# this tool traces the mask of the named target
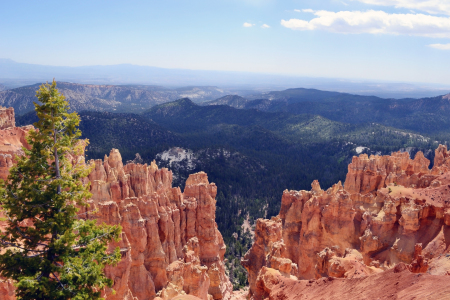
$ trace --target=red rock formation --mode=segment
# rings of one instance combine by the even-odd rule
[[[15,127],[14,108],[5,108],[0,106],[0,179],[6,180],[9,174],[9,170],[13,165],[17,156],[20,156],[24,154],[22,147],[30,148],[26,140],[26,135],[29,130],[33,129],[33,126]],[[0,281],[0,300],[9,299],[6,295],[13,293],[13,284],[9,281]],[[1,210],[0,213],[0,232],[6,226],[6,222],[1,220],[4,216]]]
[[[119,152],[114,148],[104,160],[91,160],[90,164],[95,165],[89,177],[91,183],[92,205],[99,208],[99,214],[88,216],[109,224],[120,224],[123,228],[124,240],[128,241],[129,245],[123,244],[123,259],[120,266],[106,270],[114,275],[114,289],[121,290],[123,295],[131,295],[139,300],[152,299],[158,294],[164,300],[179,294],[189,294],[208,300],[208,293],[215,299],[228,299],[233,288],[225,273],[223,258],[226,249],[221,235],[215,222],[215,199],[217,188],[214,183],[209,184],[206,173],[201,172],[190,176],[187,181],[184,193],[178,188],[172,188],[172,173],[166,169],[159,169],[154,162],[150,165],[128,164],[124,166]],[[116,295],[117,299],[123,299]]]
[[[11,127],[15,127],[15,117],[14,108],[10,107],[11,108],[7,108],[0,106],[0,129],[5,129]]]
[[[393,183],[407,187],[424,187],[428,186],[427,181],[436,178],[433,176],[425,176],[431,174],[428,168],[430,161],[424,157],[422,152],[418,152],[414,160],[411,160],[407,152],[398,152],[388,156],[372,156],[368,157],[367,154],[363,154],[358,157],[353,157],[352,163],[348,167],[348,171],[345,183],[345,190],[352,194],[358,193],[365,194],[385,187],[391,183]]]
[[[15,289],[12,281],[10,280],[8,280],[0,279],[0,300],[15,300]]]
[[[250,293],[255,300],[273,295],[269,291],[278,279],[272,275],[276,272],[283,278],[316,279],[324,277],[357,278],[371,276],[390,269],[401,262],[407,264],[407,269],[414,273],[427,272],[434,275],[444,275],[450,272],[450,264],[442,258],[450,255],[450,249],[446,236],[450,223],[450,153],[444,145],[436,149],[435,163],[432,170],[428,170],[429,162],[420,151],[412,161],[406,153],[394,153],[390,156],[368,156],[364,154],[353,158],[349,168],[344,187],[339,183],[325,191],[321,189],[318,181],[313,182],[311,191],[284,191],[279,216],[269,220],[257,219],[254,244],[242,261],[242,265],[248,270],[249,276]],[[277,253],[280,263],[272,260],[273,253]],[[271,279],[266,279],[269,273]]]
[[[155,163],[144,165],[131,163],[124,166],[119,151],[115,149],[103,160],[89,161],[93,168],[89,178],[92,196],[89,208],[80,210],[81,216],[110,224],[121,225],[123,229],[121,242],[109,244],[110,251],[120,246],[122,260],[114,267],[108,266],[105,270],[106,275],[114,281],[114,294],[110,288],[104,291],[105,298],[113,300],[139,300],[154,299],[157,294],[165,299],[180,295],[186,299],[230,299],[232,286],[226,274],[223,259],[226,247],[215,222],[216,184],[208,182],[207,175],[202,172],[189,176],[183,194],[179,188],[172,188],[172,172],[166,169],[159,169]],[[6,179],[16,155],[23,155],[22,146],[29,147],[24,138],[32,126],[18,128],[13,126],[0,131],[0,178]],[[10,281],[1,281],[0,286],[0,300],[14,300],[13,286]],[[14,111],[8,108],[3,115],[0,107],[0,119],[4,115],[10,119],[0,120],[0,124],[14,124]],[[84,157],[74,157],[73,159],[84,161]]]
[[[442,275],[416,274],[409,272],[407,267],[401,263],[398,268],[391,269],[387,271],[370,276],[365,276],[349,280],[347,279],[331,277],[325,277],[315,280],[297,280],[283,276],[279,271],[271,268],[263,267],[260,272],[256,284],[257,287],[252,298],[256,300],[271,299],[295,300],[318,299],[337,299],[356,300],[365,299],[369,300],[388,299],[399,299],[403,300],[418,299],[448,299],[450,292],[449,277]]]
[[[123,260],[129,261],[129,274],[124,266],[116,281],[121,284],[128,279],[128,292],[138,299],[153,299],[158,291],[161,298],[167,299],[177,294],[189,294],[208,300],[208,293],[215,299],[227,299],[230,295],[232,286],[225,274],[223,259],[225,248],[222,237],[215,222],[215,197],[218,190],[214,183],[210,184],[205,173],[192,174],[187,180],[184,193],[178,188],[172,188],[172,173],[166,169],[159,170],[155,163],[149,165],[129,164],[124,166],[119,152],[113,148],[109,157],[105,156],[104,161],[99,160],[91,161],[95,166],[89,177],[91,183],[92,203],[99,207],[99,214],[90,217],[111,224],[121,224],[130,246]]]
[[[22,147],[30,148],[28,144],[25,137],[29,130],[33,129],[33,126],[15,127],[14,108],[5,108],[0,106],[0,179],[5,180],[9,174],[9,170],[12,166],[14,162],[16,157],[24,154]]]
[[[435,152],[434,166],[432,172],[434,174],[439,175],[450,171],[450,149],[448,152],[446,147],[441,145],[439,145]]]

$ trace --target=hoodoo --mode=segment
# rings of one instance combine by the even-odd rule
[[[184,192],[172,186],[172,172],[164,168],[160,170],[154,162],[149,165],[133,164],[123,165],[121,155],[117,149],[113,149],[103,160],[92,160],[88,162],[94,167],[88,178],[90,182],[92,195],[89,208],[80,211],[80,216],[111,224],[120,224],[123,229],[121,242],[109,245],[111,251],[119,245],[123,258],[116,267],[108,266],[105,270],[107,276],[113,279],[115,294],[110,290],[105,290],[104,295],[108,299],[123,300],[170,299],[179,295],[188,299],[230,299],[232,286],[226,274],[223,261],[226,248],[215,220],[217,186],[213,183],[209,183],[206,173],[192,174],[187,180]],[[28,147],[24,136],[33,126],[14,128],[14,111],[8,108],[5,114],[0,110],[1,124],[9,124],[13,126],[0,129],[0,177],[6,180],[15,155],[23,155],[22,146]],[[13,286],[11,281],[0,280],[0,300],[15,300]]]
[[[17,127],[15,125],[15,114],[13,108],[6,108],[0,106],[0,179],[4,180],[8,177],[9,173],[9,169],[13,165],[16,155],[23,155],[24,153],[21,147],[29,147],[25,138],[28,131],[34,127],[30,125],[29,126]]]
[[[420,151],[413,160],[405,153],[396,152],[389,156],[368,156],[364,154],[352,159],[344,185],[340,182],[325,191],[315,180],[310,191],[283,191],[279,215],[268,220],[257,219],[254,243],[241,262],[248,272],[250,299],[305,299],[320,298],[371,299],[395,297],[408,300],[413,296],[441,299],[450,295],[449,277],[450,269],[450,151],[444,146],[439,146],[435,152],[433,168],[429,169],[430,162]],[[205,172],[190,175],[186,182],[184,191],[177,187],[172,187],[172,172],[165,168],[159,169],[155,162],[149,164],[123,164],[121,155],[116,148],[102,159],[89,160],[92,170],[85,182],[90,182],[92,197],[89,201],[90,207],[79,211],[81,218],[97,219],[101,223],[121,225],[123,229],[121,241],[109,245],[110,250],[120,246],[122,258],[118,265],[106,267],[105,272],[114,282],[113,289],[104,290],[103,294],[108,300],[195,299],[231,299],[232,287],[224,266],[225,245],[215,220],[217,186],[209,181]],[[0,108],[0,178],[6,179],[15,157],[23,154],[22,146],[29,147],[24,137],[33,126],[15,127],[14,110]],[[15,300],[12,281],[0,279],[0,300]],[[0,221],[0,231],[6,225]]]
[[[433,169],[428,169],[430,162],[420,151],[412,161],[407,153],[394,153],[390,156],[368,156],[364,154],[352,159],[344,186],[339,182],[327,190],[322,190],[318,182],[313,181],[311,191],[284,191],[279,215],[269,220],[257,219],[254,244],[242,260],[242,264],[249,272],[250,295],[254,299],[303,299],[318,297],[327,297],[352,299],[371,298],[365,291],[375,281],[388,287],[392,280],[403,280],[407,283],[391,287],[383,292],[407,296],[416,292],[407,285],[418,283],[422,286],[435,286],[427,293],[437,299],[450,292],[446,275],[450,274],[450,251],[448,234],[450,223],[450,153],[445,146],[439,146],[436,151]],[[409,274],[427,272],[425,276],[415,277]],[[356,279],[335,281],[335,278]],[[346,292],[351,289],[355,292],[353,296]]]
[[[208,300],[210,295],[215,299],[228,299],[232,290],[231,284],[225,273],[223,258],[226,248],[215,221],[215,198],[217,191],[216,184],[208,182],[207,175],[202,172],[189,176],[183,194],[179,188],[172,187],[172,172],[166,169],[159,169],[154,162],[150,165],[132,164],[123,165],[121,155],[116,148],[103,160],[92,160],[88,163],[96,165],[89,176],[92,189],[91,209],[98,208],[98,213],[92,215],[87,211],[88,217],[109,224],[120,224],[123,228],[123,237],[120,246],[124,255],[118,267],[107,267],[106,274],[114,279],[115,296],[107,292],[107,299],[152,299],[157,296],[163,299],[170,299],[177,295],[187,294]]]

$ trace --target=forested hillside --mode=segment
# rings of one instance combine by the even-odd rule
[[[228,105],[236,108],[253,109],[270,112],[288,112],[292,114],[316,114],[335,121],[358,124],[369,122],[373,122],[402,129],[410,130],[435,136],[445,134],[450,126],[450,95],[418,99],[387,99],[371,96],[363,96],[333,92],[328,92],[311,89],[290,89],[286,90],[255,95],[237,100],[232,97],[226,96],[216,100],[204,103],[210,105]]]
[[[88,158],[101,158],[112,148],[119,148],[124,160],[131,160],[139,153],[138,161],[149,163],[155,158],[160,167],[167,167],[174,172],[174,186],[181,186],[190,173],[205,171],[208,175],[210,182],[215,182],[218,187],[216,219],[220,230],[228,246],[227,254],[232,279],[236,287],[245,284],[244,272],[238,261],[251,243],[251,238],[241,227],[245,219],[249,219],[251,225],[256,218],[274,216],[279,212],[281,192],[286,189],[310,189],[311,181],[318,179],[324,189],[340,180],[344,181],[348,165],[354,155],[361,153],[376,154],[389,154],[393,151],[408,151],[412,156],[421,149],[431,161],[439,141],[426,135],[370,122],[361,123],[336,121],[317,114],[301,114],[282,111],[268,112],[252,109],[238,109],[224,105],[200,106],[186,98],[159,105],[140,114],[82,111],[80,128],[84,137],[91,141],[87,151]],[[32,112],[16,119],[19,125],[30,124],[35,117]]]
[[[88,110],[96,111],[129,112],[140,113],[155,105],[175,100],[184,97],[189,97],[199,102],[214,99],[222,96],[230,92],[226,90],[211,86],[203,87],[198,87],[194,86],[171,89],[160,86],[148,85],[102,85],[82,84],[63,82],[58,82],[58,88],[70,102],[72,109],[77,111]],[[0,105],[8,107],[14,107],[16,114],[20,115],[28,112],[34,110],[33,101],[36,100],[35,93],[41,83],[2,91],[0,86]]]

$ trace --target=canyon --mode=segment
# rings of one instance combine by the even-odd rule
[[[429,169],[430,161],[419,151],[412,160],[407,153],[396,152],[383,156],[362,154],[352,158],[344,184],[339,182],[324,191],[317,180],[312,183],[310,191],[285,190],[282,195],[280,213],[270,219],[257,219],[253,246],[240,261],[248,272],[249,292],[240,296],[252,299],[385,299],[389,298],[410,299],[417,297],[428,299],[443,299],[450,294],[448,283],[450,270],[450,150],[441,145],[435,151],[433,167]],[[114,281],[113,288],[103,290],[104,298],[111,300],[232,299],[232,287],[223,261],[226,247],[215,220],[217,187],[204,172],[192,173],[186,180],[184,191],[172,186],[173,174],[166,168],[159,168],[155,162],[149,164],[123,163],[121,153],[114,148],[104,158],[86,161],[93,168],[88,178],[92,195],[89,208],[81,209],[80,216],[123,227],[122,240],[109,245],[109,252],[119,246],[123,259],[115,266],[107,266],[105,274]],[[0,178],[5,179],[16,155],[23,155],[22,146],[29,147],[24,136],[33,126],[15,127],[13,109],[0,108]],[[10,280],[0,279],[0,300],[14,300],[14,287]],[[0,222],[0,229],[6,224]]]
[[[226,248],[215,221],[215,199],[217,192],[216,184],[208,182],[207,175],[202,172],[190,175],[186,182],[184,192],[172,186],[172,172],[164,168],[160,170],[156,164],[123,164],[121,155],[117,149],[112,149],[108,157],[106,154],[104,160],[91,160],[86,163],[93,167],[88,179],[91,185],[92,197],[89,201],[89,208],[81,209],[80,214],[83,218],[96,219],[101,223],[121,225],[123,229],[121,242],[109,244],[109,251],[120,247],[122,258],[116,267],[108,266],[105,270],[106,275],[114,281],[113,288],[105,290],[103,294],[108,299],[144,300],[149,299],[171,299],[176,296],[181,296],[187,299],[230,299],[232,286],[226,274],[223,260]],[[1,177],[5,180],[16,155],[23,155],[22,146],[28,147],[24,136],[33,126],[14,127],[14,110],[9,109],[9,113],[0,114],[11,126],[0,130],[0,138],[7,149],[0,148]],[[0,285],[0,300],[15,299],[13,286],[11,280],[1,280]]]

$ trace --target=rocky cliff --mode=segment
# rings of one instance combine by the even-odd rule
[[[109,224],[120,224],[123,228],[123,237],[120,246],[124,257],[118,267],[110,267],[105,271],[114,281],[115,296],[108,293],[107,299],[153,299],[157,296],[163,299],[170,299],[176,295],[185,294],[196,296],[202,299],[228,299],[232,290],[231,284],[225,273],[223,258],[226,248],[215,221],[215,197],[217,193],[217,185],[208,182],[207,175],[202,172],[193,174],[187,179],[184,192],[177,188],[172,187],[172,172],[166,169],[159,169],[154,162],[150,165],[132,164],[123,165],[119,151],[115,149],[103,160],[89,161],[95,166],[89,177],[92,192],[91,209],[98,208],[98,213],[92,215],[87,211],[87,216]]]
[[[0,105],[0,129],[3,129],[11,127],[15,127],[15,118],[14,109],[10,107],[10,108],[1,107]]]
[[[93,168],[88,178],[91,185],[92,197],[89,201],[90,207],[79,211],[83,218],[97,219],[99,223],[119,224],[123,227],[122,240],[109,246],[111,252],[117,245],[121,248],[122,259],[115,268],[110,266],[105,269],[107,276],[113,279],[115,293],[105,289],[104,294],[108,300],[123,300],[170,299],[177,296],[187,299],[230,299],[232,286],[226,274],[223,259],[226,248],[215,221],[215,217],[217,186],[209,182],[206,174],[202,172],[192,175],[187,179],[184,192],[172,186],[172,172],[167,169],[159,169],[155,163],[144,165],[131,163],[124,165],[119,151],[114,149],[102,160],[92,160],[88,162]],[[14,155],[22,155],[21,147],[26,146],[25,135],[32,126],[24,128],[11,127],[0,131],[0,174],[5,180],[12,165]],[[11,300],[15,298],[12,282],[3,280],[0,284],[0,300]]]
[[[444,145],[436,149],[436,153],[433,170],[428,169],[430,162],[420,151],[413,160],[407,153],[394,153],[390,156],[368,156],[364,154],[354,158],[349,166],[345,184],[338,183],[327,190],[322,190],[318,182],[313,181],[311,191],[284,191],[279,215],[269,220],[257,219],[254,244],[242,260],[243,266],[248,270],[249,276],[250,294],[254,299],[275,298],[273,290],[289,283],[304,292],[308,291],[300,279],[309,280],[309,285],[320,285],[319,279],[323,277],[332,278],[365,278],[369,276],[378,276],[379,281],[389,277],[387,272],[403,263],[405,272],[420,273],[426,272],[431,275],[440,276],[450,274],[450,241],[449,237],[450,223],[450,153]],[[291,295],[285,294],[282,299],[293,299]],[[350,288],[352,284],[344,281],[342,284]],[[330,284],[323,283],[323,288]],[[310,289],[312,296],[314,291]]]
[[[24,154],[22,147],[28,148],[29,146],[26,140],[26,134],[34,127],[32,126],[15,127],[15,114],[13,108],[5,108],[0,106],[0,180],[6,180],[9,174],[9,170],[14,163],[16,157]],[[0,278],[0,300],[11,300],[15,299],[14,286],[12,280],[5,280],[4,278]],[[6,222],[1,220],[4,216],[0,210],[0,231],[6,226]]]
[[[13,108],[5,108],[0,106],[0,179],[5,180],[9,173],[9,169],[14,162],[15,156],[19,156],[24,154],[22,147],[29,147],[25,137],[29,130],[33,128],[32,126],[15,127],[15,116]]]

